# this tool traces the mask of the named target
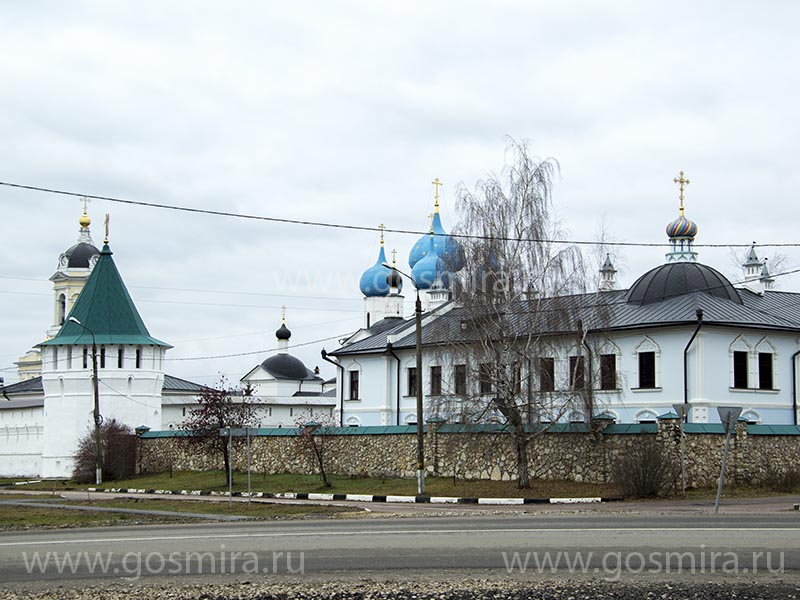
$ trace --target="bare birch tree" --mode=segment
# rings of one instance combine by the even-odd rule
[[[461,417],[470,422],[499,422],[505,424],[516,453],[518,487],[530,486],[528,448],[532,437],[546,431],[549,425],[574,412],[588,421],[592,414],[591,355],[586,344],[586,335],[581,315],[589,281],[583,255],[575,245],[556,242],[566,237],[553,209],[551,190],[559,166],[554,159],[539,160],[530,155],[527,144],[512,140],[507,151],[508,163],[500,175],[493,174],[477,183],[473,192],[461,186],[457,203],[460,221],[454,233],[468,236],[460,238],[465,265],[456,288],[456,299],[461,308],[451,313],[460,320],[459,332],[447,344],[448,353],[463,361],[473,383],[459,398]],[[566,369],[562,367],[553,348],[575,348]],[[559,381],[568,369],[567,382]]]

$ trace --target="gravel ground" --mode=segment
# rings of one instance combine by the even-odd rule
[[[128,599],[132,598],[174,600],[243,600],[248,599],[273,600],[474,600],[482,599],[501,600],[674,600],[734,599],[739,600],[800,599],[800,584],[775,581],[748,582],[704,581],[677,583],[648,581],[628,582],[612,582],[592,580],[551,580],[547,581],[477,580],[427,581],[416,583],[387,580],[360,579],[347,581],[302,581],[240,582],[217,585],[198,583],[178,586],[166,583],[90,585],[81,589],[56,587],[34,591],[30,589],[7,589],[0,592],[3,599]]]

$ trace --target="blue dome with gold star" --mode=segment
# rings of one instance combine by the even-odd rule
[[[430,289],[437,280],[437,276],[440,280],[447,275],[443,273],[443,267],[442,260],[436,252],[434,246],[435,234],[430,234],[419,241],[427,241],[427,245],[421,258],[416,261],[411,271],[411,275],[417,288],[421,290]]]

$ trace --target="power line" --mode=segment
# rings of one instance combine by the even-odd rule
[[[252,351],[222,355],[194,357],[170,358],[165,357],[164,361],[181,361],[204,360],[228,358],[258,354],[263,354],[277,351],[281,348],[275,348]],[[315,344],[336,339],[341,339],[351,335],[352,331],[346,333],[302,343],[288,346],[288,348],[297,348]]]
[[[123,204],[191,213],[295,225],[374,232],[384,232],[418,236],[429,235],[429,231],[383,228],[348,224],[273,217],[166,204],[133,200],[114,197],[89,194],[0,181],[0,185],[8,187],[59,195],[100,200]],[[619,242],[534,238],[523,238],[452,233],[447,235],[455,238],[517,242],[587,245],[596,245],[630,247],[669,247],[669,243],[639,242]],[[750,243],[740,243],[736,244],[695,244],[695,247],[722,248],[751,247]],[[800,243],[770,243],[768,244],[756,244],[757,247],[799,247]]]

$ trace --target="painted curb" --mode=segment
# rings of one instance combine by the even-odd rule
[[[332,501],[346,501],[392,503],[466,504],[489,505],[569,504],[580,504],[620,502],[625,500],[621,497],[552,498],[488,498],[382,495],[322,493],[270,493],[258,492],[250,493],[237,491],[232,493],[233,497],[271,498],[278,499]],[[228,491],[186,490],[164,490],[128,488],[87,488],[87,492],[171,495],[228,497]],[[800,510],[800,504],[794,504],[794,510]]]

